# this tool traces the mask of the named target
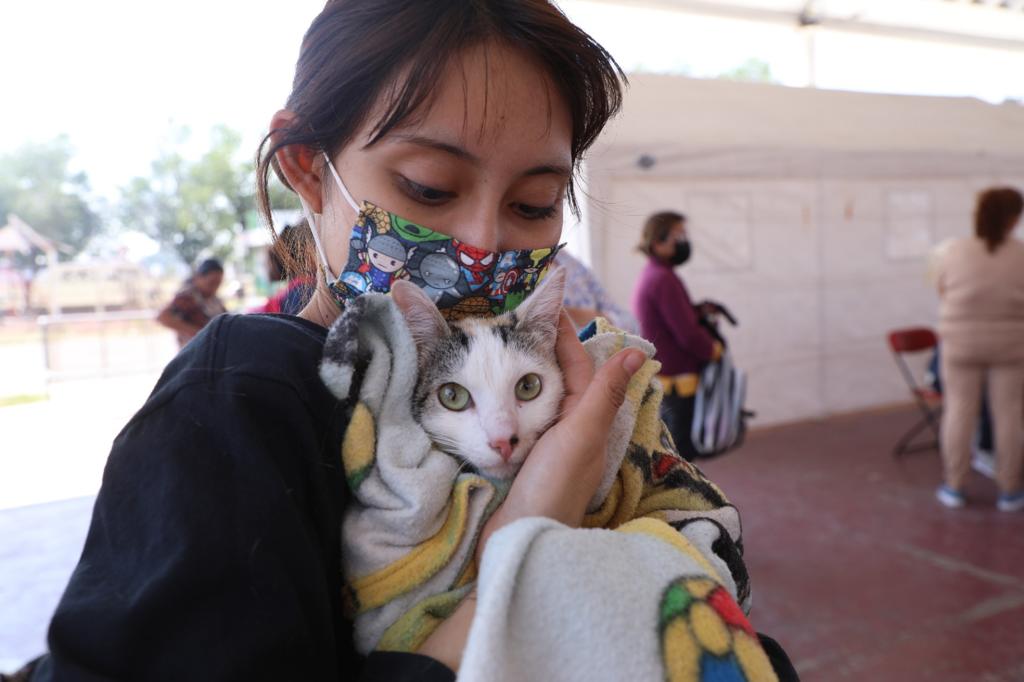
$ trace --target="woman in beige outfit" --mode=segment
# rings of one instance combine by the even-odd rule
[[[947,249],[938,268],[938,288],[941,299],[939,333],[942,343],[942,373],[944,385],[944,409],[941,438],[946,482],[937,492],[937,497],[946,507],[964,506],[963,487],[970,465],[970,444],[976,424],[983,387],[987,385],[994,421],[996,456],[996,478],[1000,491],[998,508],[1007,512],[1024,509],[1022,466],[1024,442],[1024,244],[1010,236],[1024,209],[1021,193],[1011,188],[996,188],[980,193],[975,214],[975,236],[954,241]]]

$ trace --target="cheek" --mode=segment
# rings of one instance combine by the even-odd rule
[[[471,409],[460,412],[448,410],[434,400],[432,406],[424,410],[421,416],[421,421],[430,435],[436,439],[448,441],[444,444],[446,449],[450,449],[451,442],[458,443],[460,455],[486,446],[486,439],[483,434],[476,411]]]
[[[544,429],[548,428],[558,416],[563,392],[563,387],[560,379],[556,382],[549,379],[542,393],[534,400],[521,404],[519,412],[520,427],[524,434],[530,437],[538,437]]]
[[[316,225],[319,231],[321,241],[332,272],[338,273],[343,269],[349,255],[349,240],[351,233],[351,228],[355,223],[356,216],[349,206],[340,198],[338,191],[325,192],[329,197],[324,206],[324,212],[320,217]]]

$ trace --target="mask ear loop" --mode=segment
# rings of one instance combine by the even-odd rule
[[[299,194],[299,200],[313,236],[315,247],[329,281],[334,281],[336,277],[331,269],[320,238],[320,230],[313,217],[314,214],[304,199]],[[343,196],[358,216],[360,208],[353,198],[334,167],[326,152],[322,152],[327,166],[330,170]]]
[[[319,236],[319,230],[313,213],[304,199],[299,195],[299,200],[310,229],[318,255],[328,281],[332,281],[336,278],[331,270]]]
[[[357,214],[361,211],[360,206],[356,203],[338,174],[326,152],[322,152],[327,166],[330,170],[342,194],[348,203]]]

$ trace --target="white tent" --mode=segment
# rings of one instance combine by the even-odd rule
[[[0,253],[14,253],[29,254],[34,250],[38,250],[50,258],[55,259],[57,248],[54,242],[42,236],[15,214],[8,214],[8,223],[0,229]]]
[[[817,416],[904,401],[909,397],[884,344],[888,329],[935,322],[937,300],[926,279],[926,258],[934,245],[947,238],[970,233],[974,196],[979,189],[999,182],[1024,187],[1024,106],[988,105],[976,100],[875,95],[661,76],[636,76],[632,81],[623,112],[587,160],[583,240],[593,266],[622,304],[627,304],[643,258],[633,250],[645,215],[669,208],[687,213],[696,256],[682,272],[695,299],[712,298],[728,304],[741,320],[741,327],[728,332],[738,361],[750,371],[750,403],[762,424]]]

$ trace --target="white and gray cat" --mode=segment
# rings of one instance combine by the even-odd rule
[[[398,281],[392,287],[392,297],[403,314],[417,347],[419,372],[413,405],[413,415],[438,447],[491,479],[512,479],[540,436],[557,420],[564,391],[563,378],[554,354],[564,287],[564,273],[559,269],[549,274],[517,309],[493,318],[468,318],[450,323],[445,320],[427,295],[410,282]]]

